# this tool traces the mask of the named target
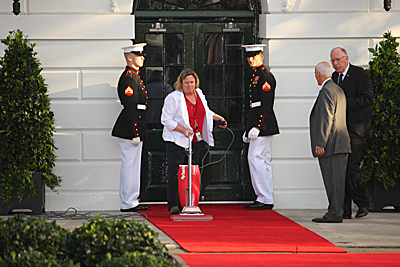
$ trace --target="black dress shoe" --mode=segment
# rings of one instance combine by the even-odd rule
[[[248,209],[255,210],[266,209],[271,209],[275,206],[272,204],[266,204],[256,201],[254,203],[247,205],[243,208]]]
[[[342,220],[338,221],[334,221],[329,219],[325,217],[321,218],[316,218],[312,219],[313,222],[320,223],[342,223]]]
[[[366,216],[369,212],[370,208],[368,205],[364,207],[360,207],[355,216],[355,218],[360,218]]]
[[[343,215],[343,219],[351,219],[351,215]]]
[[[171,215],[175,215],[180,213],[179,207],[178,206],[175,206],[171,207],[170,211]]]
[[[137,206],[132,208],[126,209],[120,209],[121,212],[130,212],[145,211],[149,209],[150,207],[147,205],[139,205]]]

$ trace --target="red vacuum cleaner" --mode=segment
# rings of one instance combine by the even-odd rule
[[[179,168],[178,181],[178,185],[181,205],[186,204],[182,211],[179,215],[171,215],[171,221],[210,221],[214,218],[210,215],[206,215],[202,213],[200,209],[197,205],[199,201],[200,193],[200,175],[199,166],[197,165],[192,166],[192,144],[193,136],[189,133],[189,146],[188,165],[180,165]],[[192,180],[192,176],[195,178]]]

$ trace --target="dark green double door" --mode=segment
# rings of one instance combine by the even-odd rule
[[[185,23],[164,23],[163,29],[154,30],[151,23],[136,23],[136,42],[147,42],[145,64],[141,71],[141,76],[146,85],[148,96],[147,120],[148,124],[147,139],[143,149],[141,195],[141,201],[166,201],[167,169],[167,160],[165,150],[165,145],[162,139],[162,127],[159,121],[164,98],[172,89],[178,75],[185,68],[191,68],[199,75],[200,87],[206,96],[210,109],[225,117],[231,130],[215,128],[214,133],[215,146],[210,148],[203,141],[200,166],[202,174],[201,201],[229,201],[252,200],[253,194],[247,164],[247,152],[246,147],[242,141],[242,135],[246,124],[248,109],[247,88],[250,72],[242,52],[241,45],[251,43],[252,37],[251,23],[237,23],[238,30],[224,30],[225,23],[183,22]],[[225,153],[226,157],[222,159]]]

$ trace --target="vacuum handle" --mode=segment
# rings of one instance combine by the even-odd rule
[[[192,152],[192,144],[193,136],[190,132],[189,135],[189,147],[188,164],[188,178],[189,196],[189,205],[190,207],[193,206],[192,193]]]
[[[191,132],[188,133],[189,141],[189,147],[190,147],[193,140],[193,136]]]

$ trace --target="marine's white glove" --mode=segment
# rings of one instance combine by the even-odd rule
[[[254,127],[249,131],[248,136],[249,139],[253,139],[257,138],[260,132],[260,130]]]
[[[132,139],[131,142],[134,146],[138,146],[140,143],[140,137],[136,137]]]
[[[246,138],[246,133],[245,131],[242,137],[243,142],[248,143],[249,143],[249,140],[247,136]]]

